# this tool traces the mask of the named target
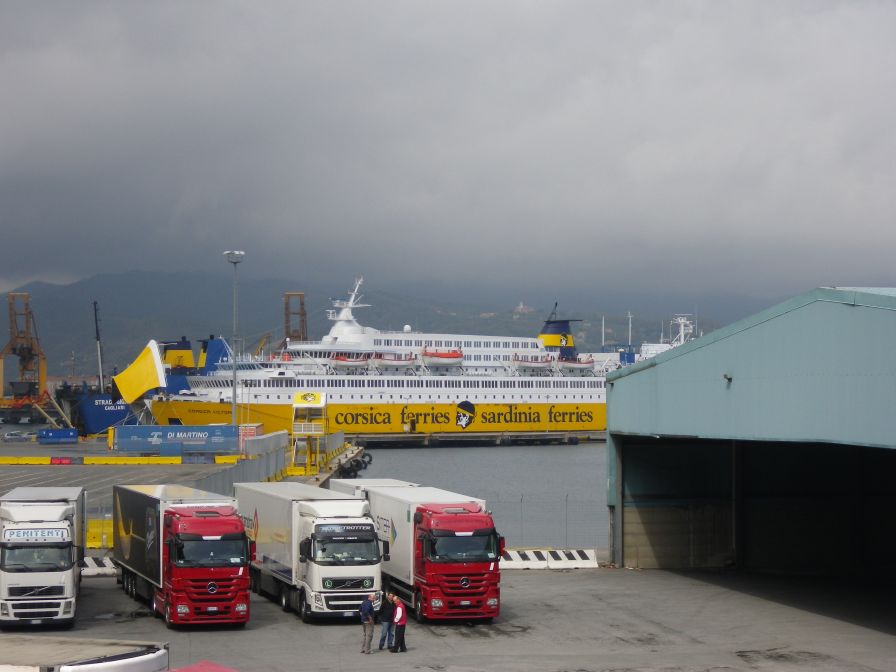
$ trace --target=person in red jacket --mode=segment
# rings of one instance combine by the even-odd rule
[[[389,649],[392,653],[399,652],[407,652],[405,641],[406,613],[406,608],[403,602],[397,596],[393,596],[393,601],[395,605],[395,611],[393,621],[395,624],[395,634],[393,647]]]

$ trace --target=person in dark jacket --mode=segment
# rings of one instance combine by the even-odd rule
[[[375,598],[375,594],[370,594],[364,600],[360,608],[360,617],[362,625],[362,648],[361,653],[370,654],[370,650],[374,627],[375,613],[373,605]]]
[[[383,600],[379,614],[381,625],[381,635],[379,643],[379,649],[382,650],[386,644],[389,649],[392,649],[394,638],[394,625],[393,621],[394,615],[394,606],[393,601],[395,597],[392,593],[388,593]]]

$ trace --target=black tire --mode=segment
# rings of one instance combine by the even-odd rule
[[[311,620],[310,610],[309,610],[304,591],[299,593],[299,615],[303,623],[309,623]]]
[[[291,611],[291,602],[292,602],[290,594],[291,590],[288,586],[283,585],[280,589],[279,598],[279,604],[282,611],[287,612]]]
[[[366,452],[362,455],[361,459],[368,465],[372,464],[373,458],[372,454]]]
[[[366,463],[362,460],[358,458],[353,458],[349,463],[350,467],[356,472],[366,469]]]
[[[426,622],[426,618],[423,613],[422,596],[420,591],[416,591],[414,595],[414,616],[415,620],[418,624],[422,624]]]
[[[164,617],[165,624],[167,629],[171,630],[175,629],[175,626],[171,619],[170,612],[170,605],[166,604],[165,608]]]

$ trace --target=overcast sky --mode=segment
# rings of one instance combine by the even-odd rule
[[[559,282],[580,287],[730,292],[755,296],[795,294],[821,285],[893,285],[896,245],[896,2],[579,2],[509,1],[310,2],[3,2],[0,9],[0,292],[34,279],[66,282],[103,272],[142,269],[231,271],[220,254],[233,247],[248,252],[240,271],[257,277],[321,278],[343,291],[362,272],[373,286],[512,287],[511,297],[526,298],[527,289]]]

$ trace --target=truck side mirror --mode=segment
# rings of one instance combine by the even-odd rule
[[[390,556],[389,554],[390,550],[390,546],[388,541],[382,541],[382,561],[390,561]]]
[[[505,551],[505,539],[503,536],[499,536],[498,538],[499,556],[503,556],[503,555]]]
[[[414,523],[418,525],[422,522],[423,518],[422,513],[418,511],[416,512],[415,512],[413,517]]]
[[[253,540],[249,540],[248,545],[249,561],[253,563],[256,559],[256,542]]]
[[[299,547],[299,561],[303,563],[307,561],[311,553],[311,540],[308,536],[300,542]]]

